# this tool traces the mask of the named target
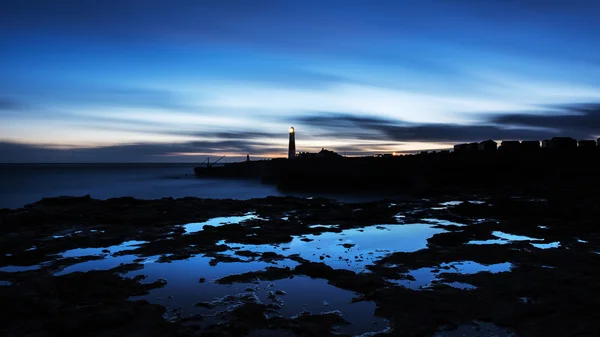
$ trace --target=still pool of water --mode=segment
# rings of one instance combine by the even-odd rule
[[[19,272],[30,271],[35,270],[40,268],[40,265],[26,266],[18,266],[10,265],[12,266],[8,266],[0,267],[0,272],[6,272],[10,273]]]
[[[207,221],[200,223],[190,223],[183,226],[186,234],[197,232],[203,230],[204,226],[208,225],[212,226],[217,227],[227,224],[237,224],[247,220],[258,219],[258,217],[253,213],[247,213],[246,215],[240,216],[219,217],[213,218]]]
[[[296,254],[305,259],[314,262],[323,262],[336,269],[349,269],[357,272],[364,271],[366,266],[393,252],[413,252],[427,247],[427,239],[436,234],[444,232],[443,229],[435,228],[430,224],[413,224],[401,225],[396,224],[373,226],[364,228],[348,229],[339,233],[327,232],[315,235],[306,235],[293,238],[292,242],[281,244],[269,244],[257,245],[239,244],[226,241],[218,242],[236,250],[248,250],[261,253],[266,252],[272,252],[287,256]]]
[[[135,247],[147,243],[146,241],[142,241],[130,240],[132,241],[127,241],[120,244],[107,247],[93,248],[80,248],[68,250],[60,254],[65,258],[88,256],[92,255],[113,254],[120,251],[132,249],[135,249]]]
[[[186,278],[179,278],[169,283],[163,288],[153,290],[149,295],[132,297],[131,300],[144,299],[152,303],[165,306],[172,315],[179,315],[183,317],[198,314],[209,316],[228,307],[236,297],[250,297],[264,304],[276,304],[281,306],[277,314],[287,317],[293,317],[303,311],[308,311],[312,313],[322,313],[337,310],[352,324],[348,326],[341,326],[339,331],[354,334],[359,334],[380,329],[387,324],[385,320],[374,316],[375,303],[362,301],[354,303],[350,302],[357,294],[334,287],[322,279],[314,279],[304,276],[298,276],[291,278],[273,281],[261,281],[250,283],[238,283],[231,285],[222,285],[208,282],[200,283],[196,277],[190,275]],[[199,307],[193,305],[199,302],[223,303],[213,308]],[[149,274],[143,271],[128,273],[128,277],[138,274]],[[149,281],[154,281],[153,277],[148,277]]]
[[[230,275],[263,270],[270,266],[294,268],[300,263],[290,259],[289,255],[297,255],[304,259],[315,262],[322,262],[336,269],[346,269],[358,272],[366,270],[366,266],[393,252],[412,252],[427,248],[427,239],[436,234],[445,232],[443,225],[463,225],[458,223],[435,219],[427,219],[426,223],[408,224],[388,224],[343,230],[339,232],[327,232],[296,236],[289,243],[254,245],[223,241],[217,244],[226,244],[231,249],[217,254],[240,259],[238,260],[221,260],[216,264],[213,256],[197,255],[187,259],[159,262],[159,256],[144,257],[141,261],[143,268],[125,273],[124,277],[147,276],[142,282],[152,282],[162,279],[167,281],[165,287],[152,290],[150,294],[132,299],[142,299],[168,307],[169,319],[198,314],[211,316],[227,308],[218,305],[211,308],[195,306],[199,302],[221,303],[220,299],[252,298],[266,304],[276,304],[280,306],[277,313],[290,318],[305,310],[315,313],[321,313],[337,310],[353,324],[339,327],[339,332],[357,335],[386,330],[388,323],[374,315],[375,305],[371,302],[351,302],[358,294],[329,285],[327,280],[300,276],[273,281],[256,280],[228,285],[216,284],[214,280]],[[82,262],[67,267],[55,274],[62,275],[78,271],[105,270],[127,263],[140,262],[140,257],[135,255],[117,255],[117,253],[129,250],[148,242],[132,240],[108,247],[84,247],[65,251],[61,255],[62,259],[92,256],[102,257],[101,259]],[[470,261],[462,261],[443,264],[437,268],[422,268],[409,272],[417,281],[402,281],[397,284],[414,289],[427,288],[433,283],[441,281],[439,274],[444,272],[473,273],[482,271],[497,272],[510,270],[510,263],[486,266]],[[223,224],[240,222],[257,218],[254,213],[238,216],[214,218],[205,222],[183,225],[186,233],[200,231],[206,225],[218,226]],[[236,255],[238,250],[247,250],[258,253],[273,252],[283,256],[280,260],[269,262]],[[39,267],[6,266],[1,271],[31,270]],[[454,282],[447,285],[466,290],[475,288],[469,284]],[[336,225],[316,226],[311,228],[336,228]],[[1,285],[10,284],[6,280]]]
[[[508,244],[512,242],[519,241],[526,241],[534,247],[539,249],[543,249],[560,248],[560,242],[540,243],[544,239],[529,237],[527,236],[511,234],[499,231],[495,231],[491,234],[499,239],[483,240],[473,240],[468,242],[468,244],[475,244],[479,245],[492,244]],[[542,225],[537,227],[543,227]]]
[[[427,288],[431,286],[434,281],[440,282],[439,274],[444,273],[450,273],[473,274],[481,272],[488,272],[493,273],[506,272],[510,271],[513,266],[511,263],[503,263],[488,265],[481,264],[473,261],[457,261],[459,262],[443,263],[438,267],[426,267],[412,270],[408,273],[416,280],[389,280],[392,282],[401,286],[415,290]],[[474,289],[475,287],[469,284],[454,282],[452,283],[444,283],[457,288],[466,289]]]

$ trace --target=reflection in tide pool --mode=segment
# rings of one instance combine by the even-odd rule
[[[199,302],[214,302],[229,295],[246,294],[245,297],[254,297],[263,304],[277,304],[282,307],[277,310],[279,315],[290,317],[294,316],[305,310],[315,314],[338,310],[352,324],[347,326],[341,326],[338,332],[354,334],[359,334],[380,329],[387,324],[385,320],[374,316],[375,304],[371,302],[362,302],[350,303],[357,294],[334,287],[322,279],[313,279],[305,276],[301,276],[273,281],[259,281],[251,283],[239,283],[231,285],[222,285],[210,282],[202,283],[198,282],[197,274],[181,272],[176,272],[175,277],[171,273],[170,268],[159,263],[152,266],[156,269],[131,272],[126,276],[149,275],[148,282],[155,281],[158,276],[164,278],[171,275],[167,285],[163,288],[153,289],[149,295],[132,297],[131,300],[145,299],[152,303],[165,306],[170,313],[176,313],[182,317],[198,314],[205,315],[212,315],[217,311],[226,309],[229,303],[214,308],[198,307],[193,305]],[[158,269],[163,271],[157,274]],[[212,277],[218,276],[214,273]]]
[[[508,244],[514,241],[543,241],[543,239],[535,238],[526,236],[511,234],[499,231],[492,231],[492,235],[499,239],[485,240],[473,240],[468,242],[468,244],[476,244],[480,245],[489,244]],[[532,243],[533,246],[537,245]],[[551,246],[547,248],[552,248]]]
[[[92,270],[106,270],[114,268],[119,266],[123,264],[133,263],[138,257],[131,255],[125,255],[116,257],[112,256],[106,257],[102,259],[96,260],[92,260],[79,263],[69,266],[61,270],[53,275],[59,276],[75,272],[86,272]]]
[[[258,217],[253,213],[247,213],[246,215],[242,216],[219,217],[213,218],[205,222],[199,223],[190,223],[183,226],[186,234],[197,232],[202,230],[205,225],[215,226],[216,227],[221,226],[227,224],[237,224],[247,220],[258,219]]]
[[[492,235],[501,239],[509,240],[514,241],[542,241],[542,239],[529,237],[527,236],[518,235],[506,233],[499,231],[494,231],[493,230]]]
[[[271,244],[255,245],[239,244],[222,241],[218,244],[226,244],[233,249],[246,250],[257,252],[274,252],[286,256],[297,254],[304,259],[315,262],[323,262],[336,269],[347,269],[359,272],[365,270],[365,266],[393,252],[413,252],[427,247],[427,239],[434,235],[445,231],[430,224],[410,224],[408,225],[384,225],[345,230],[339,233],[327,232],[316,235],[306,235],[293,238],[292,242],[281,244]]]
[[[35,270],[39,269],[41,265],[23,266],[18,266],[10,265],[12,266],[8,266],[0,267],[0,272],[10,272],[8,273],[21,272]]]
[[[420,220],[437,225],[444,226],[452,226],[463,227],[467,225],[463,224],[446,220],[434,218],[424,218]]]
[[[68,250],[62,253],[63,258],[78,257],[94,255],[109,254],[113,254],[120,251],[131,249],[133,249],[137,246],[147,243],[148,242],[142,241],[130,240],[132,241],[127,241],[120,244],[108,247],[92,248],[80,248]]]
[[[407,288],[416,290],[429,287],[436,281],[441,281],[438,274],[445,273],[474,274],[480,272],[488,272],[492,273],[507,272],[511,270],[512,264],[507,262],[503,263],[489,265],[485,265],[472,261],[458,261],[460,262],[443,263],[438,267],[425,267],[410,271],[409,274],[416,280],[389,280],[392,282]],[[447,283],[447,284],[457,288],[468,289],[472,289],[476,287],[468,284],[455,282],[453,283]]]
[[[560,247],[560,242],[552,242],[550,243],[545,244],[537,243],[531,243],[531,245],[537,248],[541,249],[545,249],[556,248]]]

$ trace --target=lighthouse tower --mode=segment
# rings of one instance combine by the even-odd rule
[[[288,159],[294,159],[296,155],[295,136],[295,132],[294,127],[290,127],[289,132],[289,142]]]

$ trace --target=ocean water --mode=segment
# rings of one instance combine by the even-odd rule
[[[189,196],[193,197],[227,199],[245,199],[284,195],[275,186],[262,184],[258,181],[248,180],[199,178],[194,176],[193,168],[195,164],[26,164],[21,165],[0,165],[0,208],[18,208],[46,197],[90,195],[94,198],[101,199],[129,196],[141,199],[155,199],[165,197],[172,197],[176,198]]]
[[[89,194],[92,198],[103,199],[129,196],[140,199],[158,199],[164,197],[171,197],[175,198],[190,197],[243,200],[271,196],[324,197],[346,202],[359,202],[377,200],[394,195],[372,193],[368,194],[344,195],[320,193],[293,193],[280,191],[273,185],[266,185],[257,180],[200,178],[195,176],[193,170],[195,164],[0,164],[0,208],[19,208],[47,197],[68,196],[81,196]]]

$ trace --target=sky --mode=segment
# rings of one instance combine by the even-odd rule
[[[474,0],[366,1],[342,0],[264,1],[242,0],[4,0],[0,12],[0,162],[200,162],[208,156],[227,156],[228,160],[287,156],[288,127],[295,126],[297,151],[317,151],[324,147],[349,156],[448,148],[456,143],[486,140],[540,140],[564,135],[579,139],[597,139],[600,135],[600,8],[600,0],[520,0],[490,1]]]

